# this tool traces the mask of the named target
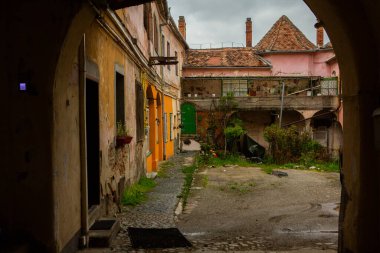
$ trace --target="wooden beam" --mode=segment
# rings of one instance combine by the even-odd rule
[[[155,0],[109,0],[109,6],[112,10],[116,10],[129,7],[143,4],[154,1]]]
[[[178,60],[177,57],[164,57],[160,56],[158,57],[150,57],[149,61],[149,65],[174,65],[178,64]]]

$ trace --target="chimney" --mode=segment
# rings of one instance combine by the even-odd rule
[[[186,40],[186,26],[185,17],[183,16],[179,16],[178,25],[179,30],[183,38]]]
[[[316,40],[317,47],[321,48],[322,47],[324,46],[324,30],[323,26],[318,26],[316,29],[316,38],[317,42]]]
[[[251,18],[247,18],[246,23],[246,47],[252,47],[252,22]]]

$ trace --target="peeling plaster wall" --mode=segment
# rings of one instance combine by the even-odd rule
[[[141,74],[139,68],[130,60],[126,54],[106,33],[95,21],[86,33],[86,57],[98,65],[100,78],[99,82],[100,138],[101,163],[100,168],[101,182],[101,199],[119,197],[121,196],[114,196],[119,190],[117,187],[121,178],[125,177],[125,181],[128,185],[134,183],[144,171],[144,165],[143,142],[136,140],[136,104],[135,81],[140,79]],[[130,135],[134,137],[131,143],[122,148],[115,148],[116,125],[115,90],[115,77],[116,65],[123,70],[125,92],[124,96],[125,102],[125,112],[126,126]],[[105,208],[113,208],[111,206]]]

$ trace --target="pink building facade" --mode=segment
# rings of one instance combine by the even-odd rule
[[[225,48],[198,50],[192,49],[187,51],[183,72],[182,89],[183,104],[194,106],[198,115],[205,114],[212,102],[231,91],[238,102],[238,114],[244,121],[249,137],[264,147],[269,147],[263,137],[263,129],[270,124],[278,123],[281,107],[282,85],[284,84],[284,97],[282,125],[287,126],[293,124],[306,131],[310,131],[314,138],[329,149],[333,155],[337,155],[341,147],[342,131],[342,104],[340,98],[340,91],[339,68],[334,51],[330,43],[324,44],[321,29],[317,29],[317,43],[313,44],[286,16],[282,16],[256,46],[249,45],[252,36],[250,23],[251,19],[247,19],[247,46],[243,48]],[[198,128],[195,134],[202,135],[201,130],[208,127],[199,118],[196,122]],[[187,133],[186,125],[183,133]],[[185,118],[184,123],[189,120]]]

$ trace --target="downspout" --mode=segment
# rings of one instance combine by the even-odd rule
[[[86,131],[86,112],[85,108],[86,98],[85,94],[86,76],[86,62],[85,39],[85,34],[84,34],[80,45],[78,54],[79,56],[79,103],[80,125],[80,152],[81,190],[81,228],[80,247],[86,247],[88,240],[88,211],[87,180],[87,162]]]
[[[164,114],[165,116],[165,104],[164,83],[164,77],[161,78],[163,79],[161,85],[162,95],[161,93],[162,99],[162,120],[163,126],[162,124],[163,130],[163,160],[166,160],[166,139],[165,130],[166,124]]]
[[[161,85],[162,95],[161,93],[162,99],[162,120],[163,126],[162,124],[163,130],[163,134],[162,132],[163,140],[163,160],[166,160],[166,139],[167,131],[165,136],[165,131],[166,123],[164,115],[165,115],[165,69],[163,66],[162,76],[162,80]],[[162,40],[161,43],[161,54],[162,54],[165,47],[165,45]],[[160,34],[162,35],[162,26],[167,24],[165,22],[164,24],[160,24]],[[160,37],[162,38],[162,36]],[[165,55],[161,55],[163,56]]]

